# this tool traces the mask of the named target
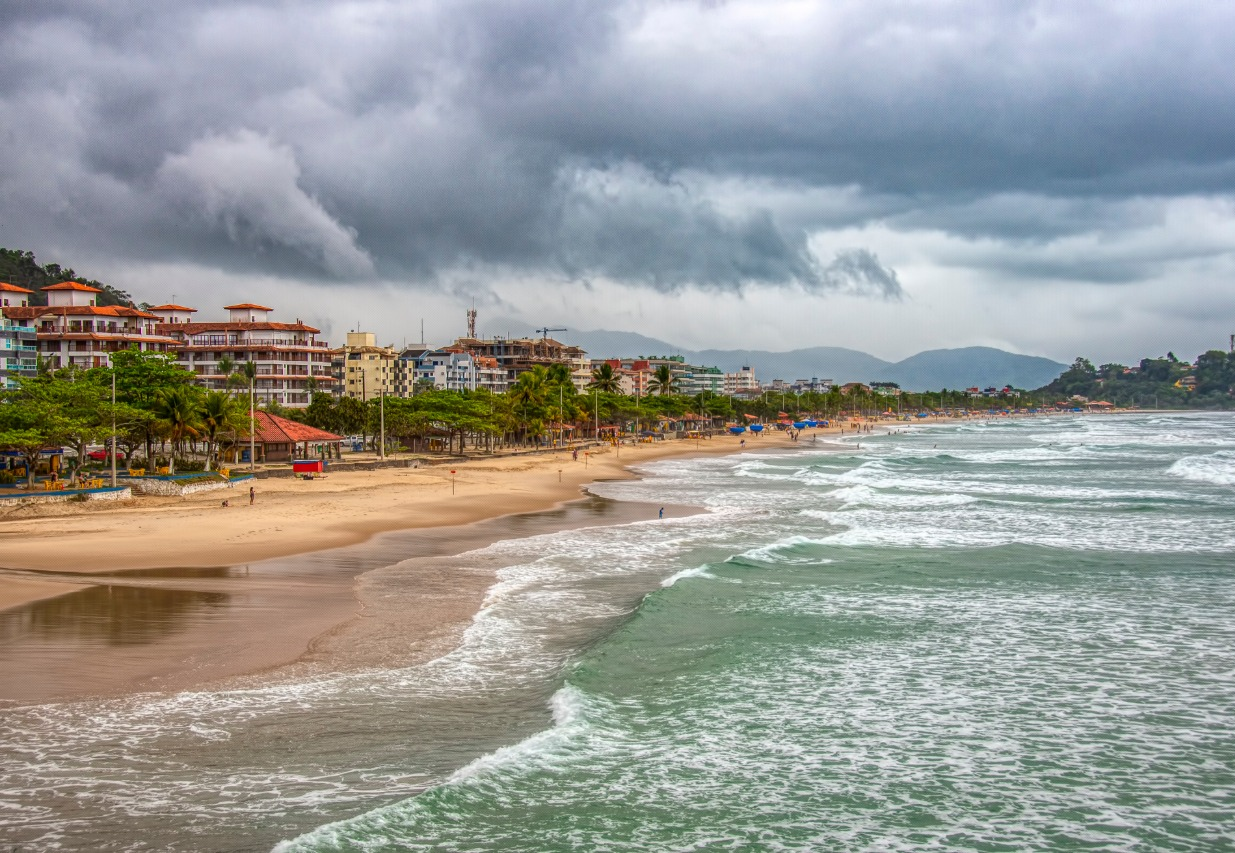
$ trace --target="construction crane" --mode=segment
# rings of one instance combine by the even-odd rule
[[[550,332],[567,331],[567,328],[552,328],[547,327],[534,330],[542,335],[542,347],[544,351],[541,355],[548,358],[547,336]]]

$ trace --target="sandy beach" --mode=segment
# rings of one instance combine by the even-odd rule
[[[66,504],[12,509],[0,522],[5,566],[0,571],[0,640],[53,638],[26,652],[12,644],[0,668],[0,699],[10,702],[147,690],[178,690],[294,664],[328,670],[386,663],[378,637],[398,626],[400,663],[427,660],[448,650],[479,608],[499,566],[443,565],[441,559],[500,540],[591,523],[608,524],[653,517],[660,507],[615,504],[585,496],[588,483],[635,476],[630,467],[671,456],[719,454],[819,445],[840,430],[815,430],[794,442],[783,432],[730,437],[591,448],[574,461],[569,450],[475,459],[456,464],[337,473],[311,481],[286,478],[254,479],[255,501],[249,505],[248,485],[178,498],[141,497],[121,505]],[[409,553],[418,557],[401,568],[424,592],[414,613],[381,614],[376,600],[366,600],[365,573],[403,559]],[[692,512],[691,508],[667,507],[666,517]],[[92,639],[86,626],[104,624]]]

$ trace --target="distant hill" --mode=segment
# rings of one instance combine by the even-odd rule
[[[897,382],[902,388],[913,390],[1011,385],[1016,388],[1035,389],[1052,381],[1067,369],[1067,365],[1042,357],[1020,355],[989,347],[969,347],[958,349],[944,349],[921,352],[891,366],[889,381]]]
[[[759,380],[831,379],[839,383],[883,381],[895,382],[906,390],[928,390],[1011,385],[1023,389],[1039,388],[1056,379],[1069,366],[1046,358],[1016,354],[989,347],[930,350],[897,362],[890,362],[864,352],[840,347],[816,347],[783,352],[711,349],[700,351],[686,350],[671,343],[635,333],[606,330],[571,330],[552,334],[558,340],[584,348],[592,358],[682,355],[689,363],[718,367],[728,373],[752,365]],[[505,330],[499,334],[535,336],[535,332],[525,322],[498,320],[488,326]]]

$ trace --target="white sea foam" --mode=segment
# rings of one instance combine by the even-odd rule
[[[716,576],[709,571],[709,567],[705,565],[680,570],[661,582],[661,587],[668,588],[674,586],[678,581],[693,577],[697,577],[716,580]]]
[[[1220,451],[1206,456],[1187,456],[1173,463],[1166,471],[1170,475],[1191,481],[1223,486],[1235,485],[1235,451]]]
[[[800,564],[804,563],[817,564],[832,562],[830,559],[822,558],[816,554],[805,555],[794,557],[786,553],[806,546],[821,545],[824,540],[797,535],[792,535],[760,547],[746,550],[737,555],[737,559],[773,564]]]

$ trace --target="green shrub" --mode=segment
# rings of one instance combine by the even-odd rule
[[[7,485],[16,483],[18,479],[11,471],[5,470],[0,470],[0,484]]]

